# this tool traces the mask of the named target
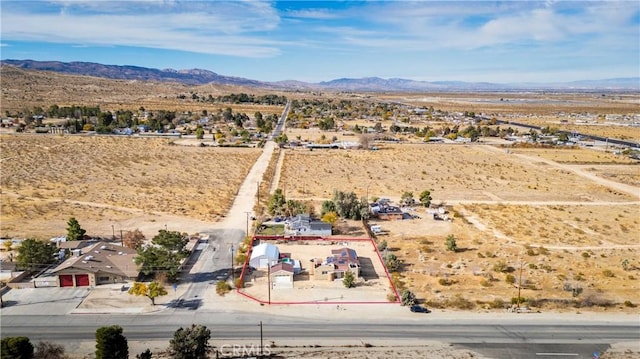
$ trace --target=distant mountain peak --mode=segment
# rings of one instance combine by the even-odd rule
[[[501,84],[485,82],[441,81],[428,82],[397,78],[384,79],[380,77],[348,78],[342,78],[316,83],[309,83],[292,80],[273,82],[264,82],[238,77],[226,76],[204,69],[185,69],[181,70],[169,69],[157,69],[128,65],[109,65],[87,62],[73,62],[18,60],[2,60],[0,64],[14,66],[19,68],[116,79],[167,82],[175,82],[191,85],[199,85],[212,83],[219,84],[295,90],[331,90],[350,91],[395,92],[403,91],[412,92],[441,91],[515,91],[530,90],[619,91],[640,91],[640,77],[577,81],[562,83],[545,84],[541,83],[523,83]]]

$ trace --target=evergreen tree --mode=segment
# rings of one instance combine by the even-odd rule
[[[33,358],[34,352],[34,347],[30,342],[29,338],[25,337],[3,337],[0,343],[0,354],[2,359],[29,359]]]
[[[71,217],[67,223],[67,238],[66,236],[67,241],[69,241],[82,240],[87,232],[83,229],[82,229],[78,221],[73,217]]]
[[[203,359],[207,358],[207,354],[211,348],[208,343],[211,336],[211,332],[206,326],[193,324],[190,328],[180,328],[174,333],[174,337],[170,342],[170,347],[171,357],[174,359]]]
[[[353,273],[349,270],[345,272],[343,280],[343,285],[347,288],[351,288],[355,287],[355,277]]]
[[[128,359],[128,344],[127,340],[123,335],[123,328],[117,325],[113,325],[111,326],[107,326],[101,327],[96,330],[96,344],[95,359]]]

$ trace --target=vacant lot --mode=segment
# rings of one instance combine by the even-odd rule
[[[241,183],[260,153],[258,149],[244,149],[178,146],[165,139],[39,135],[1,136],[2,190],[2,236],[28,236],[47,237],[64,233],[68,217],[75,216],[90,235],[110,235],[115,231],[157,226],[150,234],[167,225],[170,230],[173,222],[186,220],[186,226],[217,221],[229,208]]]
[[[299,149],[286,151],[279,187],[284,189],[288,197],[303,199],[308,198],[331,198],[333,190],[352,191],[363,197],[367,195],[399,199],[403,192],[410,191],[417,197],[424,190],[430,190],[435,201],[504,200],[533,201],[625,201],[637,199],[628,194],[617,191],[585,179],[570,171],[555,167],[541,161],[524,160],[505,151],[490,146],[470,145],[416,145],[383,145],[379,151],[347,150],[317,150]]]
[[[472,145],[383,145],[379,151],[349,150],[286,150],[280,185],[289,197],[318,200],[331,198],[333,190],[354,191],[360,196],[398,198],[405,191],[411,191],[416,198],[423,189],[430,189],[436,203],[445,202],[454,222],[436,221],[423,209],[416,209],[419,219],[379,223],[385,233],[378,238],[388,242],[389,249],[405,262],[400,280],[431,306],[466,308],[505,308],[517,294],[520,264],[522,263],[522,296],[531,300],[527,303],[544,309],[595,304],[629,310],[636,310],[621,304],[636,305],[635,293],[640,289],[640,271],[638,234],[640,230],[640,190],[621,191],[614,183],[600,181],[593,173],[606,179],[633,185],[638,166],[615,155],[584,149],[565,149],[561,150],[535,149],[506,151],[496,147]],[[444,241],[450,233],[457,238],[458,252],[447,251]],[[574,288],[581,292],[574,298]],[[609,174],[605,177],[597,168]],[[619,181],[621,177],[633,180]]]

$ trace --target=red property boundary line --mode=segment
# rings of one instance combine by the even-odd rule
[[[253,236],[250,245],[241,273],[240,278],[241,283],[244,283],[244,278],[253,249],[253,244],[255,240],[283,240],[290,241],[309,240],[346,242],[353,241],[368,241],[373,247],[379,259],[382,264],[390,286],[396,298],[396,301],[322,301],[318,300],[314,301],[267,301],[257,298],[242,291],[242,287],[236,288],[237,293],[245,297],[261,304],[278,305],[313,304],[397,304],[401,303],[400,296],[385,265],[382,257],[373,239],[374,238],[329,237],[311,237],[295,236],[291,237],[281,236]]]

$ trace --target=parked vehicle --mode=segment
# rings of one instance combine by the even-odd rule
[[[413,305],[410,307],[410,311],[416,313],[430,313],[430,310],[420,305]]]

